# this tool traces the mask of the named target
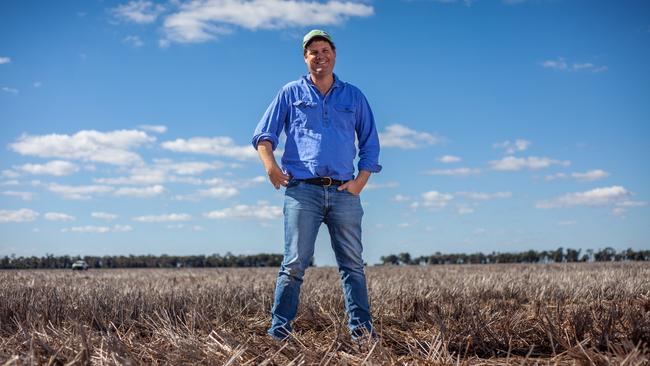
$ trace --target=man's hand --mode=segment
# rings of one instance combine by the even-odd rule
[[[356,178],[345,183],[339,186],[338,189],[340,191],[346,190],[354,195],[359,195],[365,186],[371,173],[367,171],[362,170]]]
[[[270,141],[262,141],[258,143],[257,149],[259,156],[262,161],[269,178],[269,180],[274,187],[278,189],[282,186],[287,186],[290,179],[289,175],[284,174],[277,164],[277,163],[273,154],[272,145]]]
[[[290,176],[283,173],[281,169],[276,165],[266,172],[268,173],[269,180],[274,187],[278,189],[282,186],[287,186],[290,179]]]

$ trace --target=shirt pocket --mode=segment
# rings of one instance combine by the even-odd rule
[[[337,125],[345,128],[354,130],[356,121],[356,110],[355,106],[347,104],[335,104],[334,107],[335,112],[335,116],[334,121]]]
[[[293,102],[294,112],[292,123],[299,127],[308,128],[312,128],[316,121],[316,116],[317,112],[316,103],[306,100],[298,100]]]

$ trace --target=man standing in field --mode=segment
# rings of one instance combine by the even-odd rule
[[[373,115],[365,96],[355,87],[339,79],[333,72],[336,59],[336,48],[330,35],[322,30],[312,30],[303,37],[303,55],[309,74],[284,86],[269,106],[256,128],[252,142],[258,152],[271,183],[276,189],[285,186],[284,220],[285,241],[283,262],[278,275],[272,312],[272,324],[267,333],[277,339],[286,339],[291,331],[291,323],[297,312],[300,289],[304,273],[313,255],[316,238],[321,222],[327,225],[341,277],[346,309],[349,319],[348,325],[353,338],[366,334],[373,334],[362,255],[361,231],[362,209],[359,195],[371,174],[381,170],[378,160],[380,147]],[[283,130],[287,136],[281,169],[278,165],[273,154]],[[359,154],[358,173],[355,179],[354,161],[357,151],[354,139],[358,139]]]

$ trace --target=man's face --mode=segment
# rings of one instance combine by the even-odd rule
[[[306,48],[306,52],[304,57],[309,73],[318,78],[332,74],[336,59],[336,51],[332,49],[328,41],[321,40],[315,40]]]

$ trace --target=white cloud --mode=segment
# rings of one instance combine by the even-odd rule
[[[34,88],[41,88],[43,85],[43,83],[39,81],[36,81],[32,84]]]
[[[133,231],[133,228],[129,225],[114,225],[112,229],[113,232],[128,232]]]
[[[202,137],[196,137],[188,139],[177,139],[173,141],[166,141],[161,144],[162,147],[171,151],[189,153],[204,154],[216,156],[224,156],[239,159],[257,159],[257,153],[253,147],[249,145],[241,146],[237,146],[232,138],[225,136],[212,137],[214,138]]]
[[[10,57],[6,57],[2,56],[1,58],[0,56],[0,65],[4,64],[8,64],[11,63],[11,59]]]
[[[411,200],[411,198],[407,196],[399,194],[398,194],[394,196],[392,200],[396,202],[406,202]]]
[[[12,180],[8,180],[0,182],[0,185],[13,186],[19,185],[19,181],[14,179],[10,179]]]
[[[198,194],[202,197],[209,198],[214,198],[223,199],[233,197],[239,193],[237,189],[233,187],[227,187],[218,186],[203,190],[199,190]]]
[[[212,170],[222,169],[225,165],[223,162],[217,161],[209,163],[207,162],[190,161],[186,162],[179,162],[175,163],[168,159],[156,159],[155,164],[156,168],[162,169],[166,171],[170,171],[176,174],[183,175],[198,175],[202,174],[207,171]]]
[[[109,221],[113,220],[119,217],[118,216],[118,215],[110,213],[104,212],[92,212],[91,215],[91,217],[98,219]]]
[[[44,218],[49,221],[62,221],[67,222],[76,220],[75,216],[68,215],[64,213],[53,212],[49,212],[44,214]]]
[[[155,159],[153,165],[149,166],[140,166],[130,169],[130,175],[121,177],[109,178],[95,178],[94,181],[101,184],[120,185],[142,185],[161,184],[167,182],[195,184],[193,185],[206,184],[210,184],[210,180],[202,180],[191,177],[187,177],[187,175],[199,175],[207,171],[222,169],[226,165],[220,161],[208,162],[201,162],[193,161],[176,163],[168,159]],[[171,172],[182,176],[170,175]]]
[[[563,173],[557,173],[550,175],[546,175],[543,180],[549,181],[572,178],[573,179],[584,182],[588,182],[597,180],[602,179],[611,175],[607,172],[599,169],[588,171],[583,173],[579,172],[569,173],[571,174]]]
[[[531,146],[531,142],[527,140],[521,139],[517,139],[513,142],[508,140],[500,143],[493,144],[494,148],[504,149],[506,154],[511,155],[515,153],[515,152],[519,152],[527,150]]]
[[[89,225],[87,226],[79,226],[61,229],[61,232],[66,232],[87,233],[107,233],[111,231],[110,227],[102,226],[95,226]]]
[[[28,174],[37,175],[43,175],[64,176],[69,175],[75,173],[79,171],[79,167],[72,163],[65,161],[59,160],[55,160],[49,162],[45,164],[26,164],[19,166],[14,166],[13,169],[20,172]]]
[[[457,192],[456,194],[471,200],[480,201],[484,201],[496,199],[501,199],[508,198],[512,197],[512,193],[508,191],[502,192],[489,193],[479,192]]]
[[[414,149],[423,147],[426,145],[433,145],[441,143],[443,139],[426,132],[419,132],[400,124],[391,124],[386,127],[385,132],[379,133],[380,143],[382,147],[392,147],[404,149]]]
[[[164,186],[160,185],[153,185],[155,186],[143,187],[139,188],[133,187],[123,187],[118,189],[114,191],[114,196],[129,197],[148,198],[160,195],[166,192]]]
[[[161,134],[165,133],[167,131],[167,127],[163,125],[149,125],[145,124],[136,126],[140,129],[150,132]]]
[[[462,215],[474,213],[474,209],[471,207],[466,205],[460,204],[461,205],[457,205],[457,213],[460,215]]]
[[[599,66],[589,62],[573,62],[571,66],[567,63],[565,59],[559,56],[556,60],[546,60],[541,62],[540,64],[543,68],[547,68],[552,69],[563,71],[590,71],[594,73],[598,73],[603,72],[608,70],[607,66],[603,65]]]
[[[437,160],[440,162],[445,163],[451,163],[460,162],[462,159],[459,157],[451,155],[445,155],[441,157],[440,156]]]
[[[85,226],[80,226],[61,229],[61,232],[89,233],[95,233],[100,234],[112,232],[129,232],[133,230],[132,226],[126,225],[114,225],[113,227],[103,226],[98,226],[89,225]]]
[[[138,48],[144,46],[144,42],[141,40],[139,36],[132,35],[128,35],[122,39],[122,42],[126,44],[130,45],[136,48]]]
[[[269,220],[282,217],[282,207],[278,206],[272,206],[264,202],[257,205],[238,205],[220,210],[212,211],[204,214],[205,218],[216,219],[243,218],[250,218],[264,220]]]
[[[648,205],[648,202],[644,201],[640,201],[624,200],[626,201],[618,202],[617,201],[616,206],[623,207],[628,207],[626,208],[635,207],[643,207]]]
[[[150,1],[140,0],[136,0],[116,7],[111,10],[112,14],[119,20],[141,24],[153,23],[161,13],[165,10],[163,6]]]
[[[598,180],[606,177],[609,176],[609,173],[605,171],[598,169],[589,171],[583,173],[577,172],[571,174],[572,177],[580,181],[588,181],[586,182]]]
[[[67,199],[90,199],[92,194],[100,194],[107,193],[113,191],[113,187],[101,185],[70,186],[66,185],[60,185],[55,183],[51,183],[47,188],[50,191],[61,195]]]
[[[557,224],[561,226],[568,226],[575,225],[577,222],[574,220],[566,220],[562,221],[559,221]]]
[[[425,172],[426,174],[431,175],[459,176],[467,176],[479,174],[481,173],[481,170],[477,168],[472,168],[462,167],[464,168],[446,169],[435,169]]]
[[[25,201],[31,201],[34,197],[36,195],[34,192],[16,191],[4,191],[3,190],[2,195],[14,197],[17,197]]]
[[[538,169],[550,167],[552,165],[569,166],[571,161],[561,161],[543,157],[535,157],[519,158],[512,156],[508,156],[498,160],[490,161],[489,164],[493,170],[506,171],[517,171],[525,168],[530,169]]]
[[[189,221],[192,219],[191,215],[183,213],[177,214],[179,213],[171,213],[173,214],[151,215],[134,217],[133,219],[134,221],[150,223],[168,222],[172,222]]]
[[[448,194],[444,194],[437,191],[429,191],[422,194],[423,201],[422,201],[421,205],[425,207],[444,208],[453,198],[453,196]]]
[[[22,222],[27,222],[34,221],[39,215],[39,213],[30,209],[23,208],[18,210],[0,210],[0,223],[8,223],[13,222],[17,223]]]
[[[535,206],[537,208],[544,209],[568,207],[584,205],[585,206],[595,206],[610,205],[626,199],[631,193],[621,186],[613,186],[607,187],[598,188],[583,192],[571,193],[548,200],[538,201]]]
[[[98,162],[117,165],[124,165],[142,162],[140,156],[129,150],[155,141],[154,137],[148,136],[145,132],[136,130],[119,130],[108,132],[101,132],[93,130],[82,130],[73,135],[50,134],[37,136],[23,135],[15,142],[9,145],[10,149],[23,155],[35,156],[49,158],[59,158]]]
[[[13,94],[15,95],[19,93],[19,90],[17,89],[5,86],[6,87],[2,87],[1,90],[8,93]]]
[[[399,186],[399,183],[395,182],[388,182],[384,183],[367,183],[363,190],[367,190],[382,189],[391,188],[395,188]]]
[[[161,46],[168,46],[169,42],[190,43],[205,42],[231,32],[234,27],[239,27],[251,30],[266,29],[278,29],[298,27],[302,28],[315,25],[333,25],[340,24],[351,17],[364,17],[371,16],[374,11],[372,6],[355,2],[331,1],[322,2],[318,1],[288,0],[205,0],[186,3],[181,5],[179,11],[166,17],[163,27],[167,37],[162,41]]]
[[[555,60],[546,60],[540,63],[543,68],[547,68],[559,70],[565,70],[569,67],[564,59],[564,58],[561,57]]]

